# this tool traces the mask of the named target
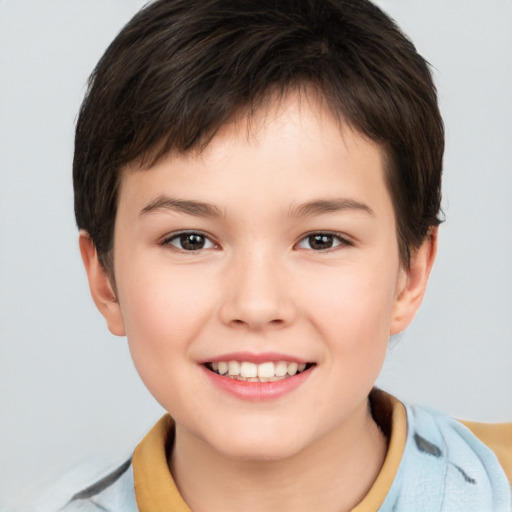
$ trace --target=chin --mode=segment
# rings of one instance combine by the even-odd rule
[[[301,451],[307,443],[302,443],[297,439],[291,438],[289,434],[283,435],[276,431],[268,432],[256,429],[253,431],[246,431],[238,433],[232,431],[224,432],[222,438],[213,440],[209,444],[221,455],[229,459],[249,461],[274,461],[283,460],[292,457]]]

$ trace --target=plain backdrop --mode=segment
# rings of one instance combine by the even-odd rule
[[[88,75],[112,38],[144,2],[135,0],[0,0],[0,502],[18,501],[47,486],[58,475],[87,457],[116,462],[124,457],[163,412],[139,381],[130,359],[125,340],[111,336],[90,298],[78,251],[72,204],[71,163],[74,124]],[[512,0],[382,0],[377,3],[391,14],[433,66],[447,131],[443,204],[447,220],[441,229],[439,255],[424,304],[413,326],[393,344],[378,384],[403,399],[438,408],[456,417],[487,421],[512,420],[512,105]]]

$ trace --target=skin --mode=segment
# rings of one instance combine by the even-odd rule
[[[383,364],[389,337],[407,328],[421,303],[436,250],[436,230],[413,255],[409,269],[400,264],[393,207],[384,179],[384,156],[380,147],[334,119],[320,96],[292,93],[255,115],[249,124],[245,118],[225,125],[201,154],[167,156],[149,170],[126,169],[122,176],[114,241],[115,289],[99,263],[92,241],[82,232],[80,246],[94,300],[114,335],[127,336],[135,366],[148,389],[176,421],[176,440],[169,464],[182,495],[193,511],[251,510],[348,511],[362,499],[377,476],[385,455],[386,440],[370,414],[367,397]],[[224,393],[210,382],[201,363],[239,350],[254,354],[277,351],[315,364],[307,379],[296,389],[274,400],[250,401]],[[187,229],[203,236],[204,248],[187,252],[175,235]],[[332,247],[317,249],[309,235],[323,233]],[[176,207],[177,200],[211,204],[209,213],[202,208]]]

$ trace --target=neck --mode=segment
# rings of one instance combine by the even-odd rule
[[[170,459],[170,468],[181,494],[193,512],[224,512],[229,509],[249,512],[265,510],[274,510],[298,512],[316,510],[339,512],[350,510],[362,500],[375,480],[383,463],[386,452],[386,439],[372,417],[366,402],[347,422],[297,454],[282,460],[241,460],[227,458],[185,429],[176,424],[175,444]]]

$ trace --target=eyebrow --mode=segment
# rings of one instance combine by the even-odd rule
[[[373,216],[375,215],[374,211],[367,205],[356,200],[344,198],[338,199],[320,200],[315,200],[300,204],[291,209],[290,214],[293,217],[306,217],[329,213],[334,213],[349,210],[363,211]]]
[[[217,218],[223,215],[221,210],[216,206],[209,203],[198,201],[177,199],[166,196],[159,196],[148,204],[140,211],[139,215],[145,215],[160,210],[169,210],[190,215],[197,216]],[[365,204],[355,200],[342,198],[342,199],[321,200],[321,199],[306,202],[291,208],[290,213],[291,217],[305,217],[348,210],[354,210],[363,211],[371,215],[375,215],[373,210]]]
[[[166,196],[159,196],[148,204],[140,211],[139,215],[145,215],[160,210],[169,210],[194,216],[211,217],[216,218],[222,216],[222,211],[217,206],[207,203],[198,201],[177,199]]]

